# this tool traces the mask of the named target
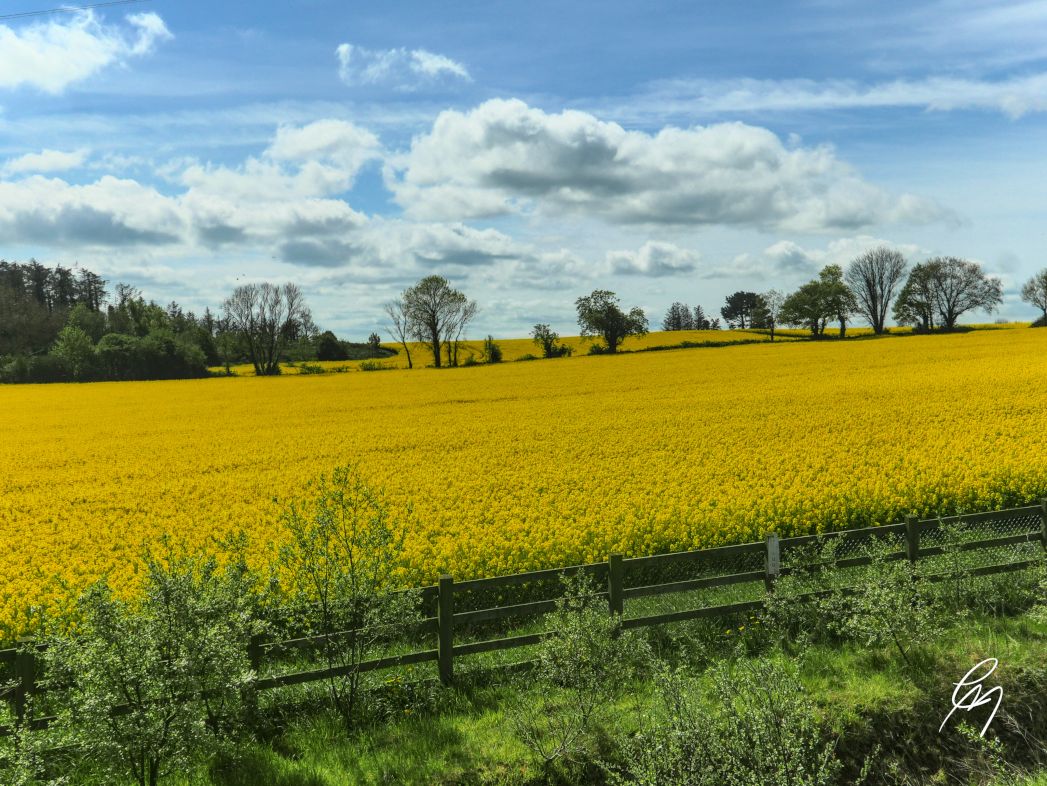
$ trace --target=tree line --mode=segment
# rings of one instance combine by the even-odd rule
[[[119,283],[110,294],[105,280],[90,270],[0,261],[0,382],[27,382],[153,379],[207,376],[209,366],[251,363],[257,376],[279,374],[284,361],[355,359],[394,355],[375,332],[360,344],[339,340],[332,331],[320,331],[297,284],[254,283],[237,286],[216,315],[208,307],[200,317],[173,301],[166,306],[145,299],[137,288]],[[766,329],[773,342],[776,329],[785,325],[805,328],[817,339],[830,324],[838,326],[840,339],[856,319],[867,321],[877,335],[886,332],[889,313],[896,322],[923,331],[954,329],[961,315],[977,309],[992,311],[1002,303],[1001,280],[985,274],[977,263],[954,257],[934,257],[911,267],[897,250],[879,246],[857,257],[845,268],[832,263],[792,293],[739,291],[727,296],[718,317],[709,318],[702,307],[673,302],[662,321],[662,330]],[[413,369],[412,342],[428,347],[435,367],[460,365],[463,338],[479,312],[479,305],[441,276],[430,274],[384,305],[388,332]],[[614,292],[598,289],[574,302],[582,339],[600,338],[590,345],[590,353],[615,353],[627,338],[646,335],[650,323],[641,307],[624,310]],[[566,356],[572,351],[545,322],[533,326],[530,336],[545,358]],[[1022,299],[1044,312],[1036,324],[1047,324],[1047,272],[1034,275],[1021,289]],[[501,350],[489,335],[482,356],[487,363],[501,360]],[[470,352],[464,363],[477,362]]]
[[[823,337],[829,325],[838,326],[838,337],[845,338],[848,325],[859,319],[868,323],[876,336],[887,332],[888,314],[899,325],[911,326],[918,332],[956,329],[960,316],[974,310],[995,311],[1003,302],[1002,282],[996,277],[986,275],[978,263],[959,258],[946,256],[935,257],[910,267],[902,253],[887,247],[877,247],[857,256],[846,268],[833,264],[823,267],[818,276],[787,295],[774,288],[765,292],[738,291],[726,297],[721,316],[729,329],[769,329],[773,341],[775,328],[786,326],[808,329],[812,337]],[[1034,325],[1047,324],[1047,269],[1027,280],[1021,291],[1022,300],[1042,310],[1043,315]],[[696,315],[689,320],[687,304],[675,303],[666,311],[663,330],[698,329]]]

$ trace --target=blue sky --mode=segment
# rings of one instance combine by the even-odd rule
[[[1047,264],[1045,256],[1047,61],[1047,2],[846,3],[833,0],[747,4],[675,2],[380,3],[154,0],[82,11],[0,20],[0,257],[90,266],[110,280],[131,282],[153,299],[216,308],[236,284],[250,279],[300,282],[319,324],[358,340],[382,326],[381,304],[425,274],[440,273],[481,303],[475,334],[522,335],[538,320],[574,333],[573,299],[596,288],[610,288],[658,321],[671,300],[681,299],[714,312],[734,289],[794,289],[828,263],[845,263],[872,245],[892,244],[914,262],[940,253],[974,259],[1004,282],[1006,302],[997,314],[969,314],[969,319],[1031,318],[1035,313],[1016,296],[1022,282]],[[0,14],[49,8],[52,4],[10,0]]]

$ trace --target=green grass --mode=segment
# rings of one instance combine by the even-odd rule
[[[467,678],[459,688],[436,690],[435,708],[416,710],[407,705],[349,736],[330,713],[316,712],[293,720],[267,744],[252,743],[236,761],[212,766],[212,772],[197,772],[179,782],[181,786],[246,786],[251,783],[284,786],[345,786],[360,784],[534,784],[542,782],[541,771],[512,730],[511,707],[540,700],[525,678],[495,684]],[[978,617],[956,626],[924,653],[921,672],[913,674],[893,651],[871,651],[852,645],[810,647],[801,661],[801,679],[824,714],[825,725],[841,736],[837,751],[844,761],[858,761],[892,733],[932,764],[939,758],[933,733],[949,708],[952,685],[973,664],[985,657],[998,657],[1001,664],[995,677],[1007,685],[1005,701],[1016,711],[1035,699],[1019,692],[1020,676],[1047,664],[1047,626],[1027,616],[1007,618]],[[698,668],[702,689],[712,689],[706,666],[725,658],[737,656],[741,649],[737,627],[728,635],[710,624],[680,623],[659,634],[700,642],[703,659],[678,650],[681,659]],[[614,713],[619,732],[630,733],[639,723],[638,709],[649,708],[656,689],[652,680],[640,680],[618,696]],[[1035,786],[1047,783],[1040,779],[999,781],[997,786]],[[793,657],[795,653],[775,649],[776,657]],[[761,642],[747,639],[749,646],[760,648]]]

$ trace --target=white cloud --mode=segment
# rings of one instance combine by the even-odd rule
[[[2,170],[5,174],[42,173],[64,171],[80,167],[84,162],[88,154],[88,150],[64,151],[45,149],[38,153],[30,153],[9,160],[3,165]]]
[[[885,246],[901,252],[911,263],[920,261],[931,255],[930,251],[916,244],[896,242],[868,235],[858,235],[833,240],[823,248],[806,248],[791,240],[780,240],[766,247],[757,254],[743,253],[736,256],[731,263],[704,271],[699,277],[734,279],[741,277],[755,277],[788,282],[796,285],[816,276],[823,266],[835,264],[845,268],[854,259],[863,253],[876,247]]]
[[[106,249],[138,254],[161,252],[166,256],[222,253],[251,254],[305,268],[350,270],[374,281],[403,281],[435,270],[468,273],[533,258],[534,250],[499,231],[451,223],[424,224],[368,217],[332,195],[344,191],[360,167],[379,151],[378,139],[368,132],[341,121],[325,120],[299,127],[281,126],[259,157],[250,157],[237,167],[214,167],[184,160],[171,162],[166,179],[182,188],[169,195],[135,180],[107,175],[84,186],[38,175],[0,182],[0,236],[5,242],[89,254]]]
[[[381,149],[380,142],[374,134],[349,122],[327,118],[299,127],[284,125],[279,127],[274,140],[265,153],[272,160],[296,162],[315,160],[330,162],[354,174],[369,160],[377,156]]]
[[[347,242],[345,251],[362,264],[388,270],[397,269],[424,272],[477,269],[529,257],[534,253],[531,248],[494,229],[480,229],[457,223],[416,223],[393,219],[372,219],[367,227]]]
[[[1031,112],[1047,111],[1047,73],[1037,73],[996,80],[931,76],[919,79],[902,79],[870,84],[844,80],[815,81],[806,79],[776,80],[743,79],[720,81],[696,80],[676,80],[659,83],[641,99],[641,104],[657,106],[660,113],[723,113],[870,108],[917,108],[932,111],[967,110],[985,110],[1001,112],[1015,119]]]
[[[647,241],[636,251],[612,251],[607,253],[607,260],[612,272],[625,275],[638,275],[654,277],[670,276],[694,271],[700,258],[698,253],[680,247],[672,243],[653,241]]]
[[[429,134],[415,138],[408,153],[387,160],[386,183],[409,215],[425,219],[463,219],[542,209],[555,213],[571,212],[625,224],[728,225],[808,231],[848,229],[896,221],[930,221],[944,215],[936,205],[911,195],[891,196],[863,180],[828,147],[790,148],[768,129],[735,122],[685,129],[667,126],[654,134],[632,131],[579,110],[550,115],[519,100],[491,100],[466,113],[449,110],[439,114]]]
[[[168,245],[178,243],[185,231],[184,219],[176,204],[153,189],[130,180],[106,176],[89,185],[72,185],[60,179],[35,175],[19,182],[0,182],[0,236],[9,242],[55,247],[116,247],[140,244],[153,245]]]
[[[193,163],[184,167],[176,166],[173,175],[193,193],[253,202],[265,202],[277,199],[305,199],[331,196],[348,190],[362,166],[381,154],[380,142],[372,133],[345,121],[327,119],[298,127],[285,125],[279,128],[274,139],[259,158],[250,157],[240,166],[234,168]]]
[[[339,66],[339,75],[344,83],[351,86],[372,85],[393,87],[400,90],[413,90],[423,85],[459,81],[471,82],[471,76],[464,65],[445,56],[422,49],[409,50],[403,47],[384,50],[370,50],[344,42],[336,50]]]
[[[71,84],[84,80],[112,64],[152,52],[158,42],[172,37],[162,19],[153,12],[126,16],[124,25],[105,24],[89,10],[57,20],[33,24],[17,29],[0,24],[0,88],[33,87],[52,94],[60,93]]]

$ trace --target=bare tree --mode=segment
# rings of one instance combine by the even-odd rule
[[[935,305],[943,327],[948,330],[953,329],[959,316],[968,311],[976,309],[993,310],[1002,303],[1002,285],[999,279],[986,276],[977,263],[952,257],[938,257],[928,261],[927,266],[931,272],[932,285],[931,289]]]
[[[1043,314],[1042,321],[1047,326],[1047,269],[1039,272],[1023,285],[1021,292],[1022,300],[1042,310]]]
[[[438,369],[441,365],[441,344],[448,342],[449,363],[456,359],[452,349],[456,347],[468,323],[475,315],[477,308],[475,301],[470,301],[460,292],[451,287],[448,281],[440,276],[426,276],[414,286],[407,289],[401,295],[407,320],[408,334],[416,340],[429,344],[434,356],[434,364]]]
[[[286,345],[307,326],[312,324],[311,314],[297,285],[290,283],[280,286],[265,282],[260,284],[249,284],[236,287],[232,296],[224,302],[223,309],[230,328],[240,334],[257,376],[280,374],[279,359]]]
[[[467,326],[474,318],[479,309],[476,301],[470,301],[460,293],[458,312],[451,319],[446,332],[445,345],[448,357],[448,365],[458,366],[458,350],[461,338]]]
[[[409,369],[413,368],[408,340],[411,332],[405,299],[401,297],[385,304],[384,309],[390,320],[389,332],[391,336],[403,346],[407,359]]]
[[[887,312],[896,290],[899,286],[907,268],[906,260],[900,252],[881,246],[865,253],[853,260],[846,271],[845,280],[854,295],[856,306],[854,310],[868,321],[877,335],[884,332]]]

